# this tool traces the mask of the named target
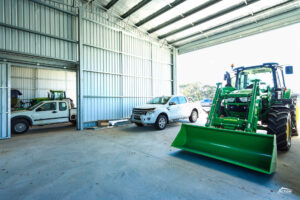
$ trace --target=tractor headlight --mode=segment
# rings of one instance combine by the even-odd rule
[[[229,98],[224,101],[227,103],[233,103],[235,100],[235,98]]]
[[[239,100],[243,103],[249,102],[248,101],[248,97],[239,97]]]

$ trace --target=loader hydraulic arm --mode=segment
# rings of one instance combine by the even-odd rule
[[[247,129],[246,127],[245,131],[250,132],[256,132],[258,118],[256,114],[257,112],[256,110],[258,109],[256,105],[257,105],[257,96],[259,92],[259,81],[261,80],[256,79],[252,81],[254,82],[254,84],[252,92],[251,101],[249,108],[248,118],[247,123]]]
[[[204,125],[207,127],[211,126],[215,116],[216,116],[216,112],[219,108],[221,103],[221,99],[220,97],[222,89],[221,87],[222,83],[217,83],[217,87],[216,91],[212,104],[211,111],[210,111],[208,119],[206,124]]]

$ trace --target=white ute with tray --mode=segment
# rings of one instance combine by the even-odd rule
[[[77,109],[71,106],[70,100],[66,99],[67,100],[54,100],[42,101],[30,107],[26,110],[16,111],[12,112],[11,117],[11,128],[12,132],[17,133],[23,133],[27,132],[30,126],[44,125],[69,122],[76,123],[77,113]]]
[[[167,124],[181,119],[189,119],[193,123],[197,121],[199,115],[202,111],[201,105],[198,103],[194,103],[192,99],[184,96],[163,96],[161,97],[156,97],[151,100],[146,104],[138,106],[133,109],[131,118],[131,122],[135,123],[138,126],[150,125],[154,125],[156,129],[162,130],[166,128]]]

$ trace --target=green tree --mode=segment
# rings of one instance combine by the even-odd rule
[[[199,82],[194,83],[184,84],[179,86],[180,90],[180,94],[181,93],[186,96],[191,97],[196,101],[200,101],[202,99],[207,98],[212,99],[214,96],[216,88],[216,86],[208,85],[206,84],[204,85]]]

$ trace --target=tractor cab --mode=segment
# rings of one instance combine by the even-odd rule
[[[66,99],[66,95],[65,91],[54,90],[50,90],[50,93],[48,93],[48,98],[51,100],[59,100]]]
[[[284,67],[279,65],[278,63],[263,63],[265,64],[255,66],[245,67],[240,67],[233,69],[234,75],[232,79],[227,71],[224,77],[227,82],[226,86],[231,85],[237,90],[252,89],[254,85],[254,80],[259,80],[259,88],[261,93],[266,93],[270,90],[273,95],[271,99],[280,99],[284,98],[284,93],[287,91],[284,76]],[[293,74],[293,66],[285,66],[285,74]],[[231,84],[227,83],[229,78],[230,79]]]

